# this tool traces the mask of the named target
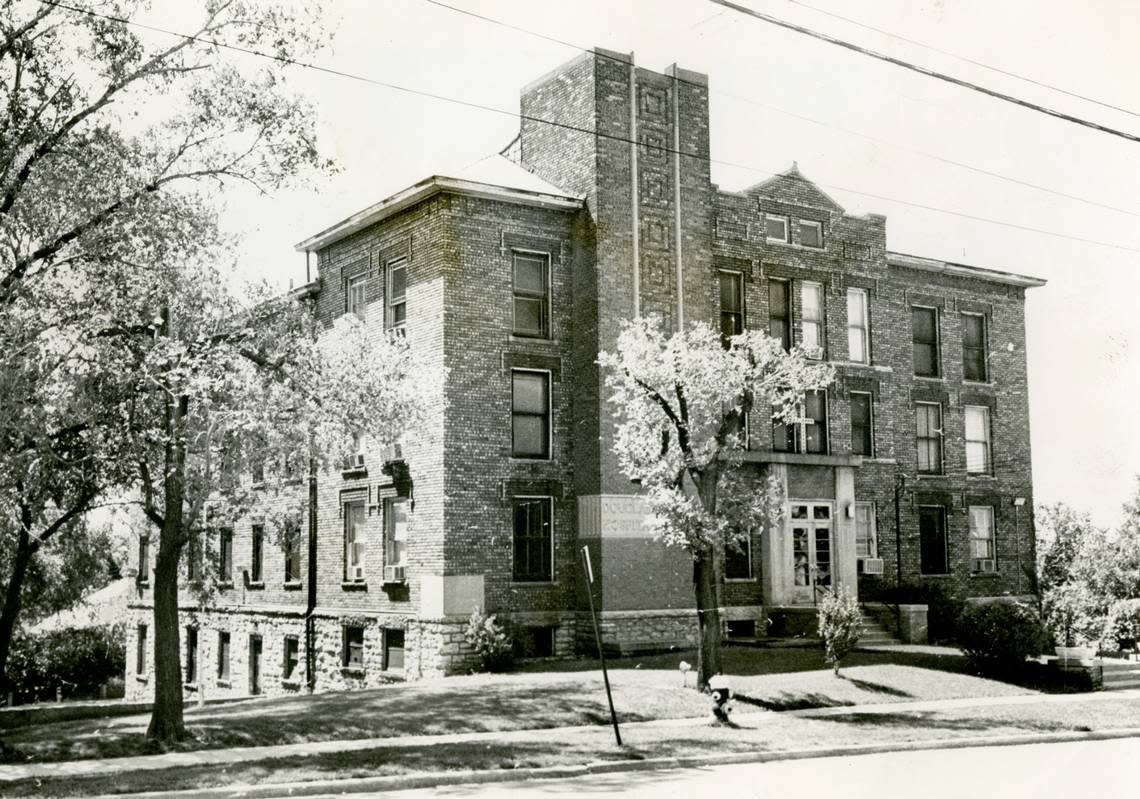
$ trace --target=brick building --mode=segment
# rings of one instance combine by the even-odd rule
[[[935,585],[964,598],[1027,593],[1034,560],[1023,292],[1042,280],[886,251],[884,216],[851,216],[795,168],[740,192],[721,191],[710,179],[707,77],[674,67],[661,74],[636,67],[629,56],[602,51],[581,56],[523,88],[520,136],[507,149],[460,176],[427,179],[301,242],[299,249],[316,255],[320,277],[306,288],[322,321],[357,312],[379,336],[397,328],[431,363],[449,370],[440,395],[423,398],[437,413],[398,453],[363,450],[343,473],[320,476],[313,548],[273,546],[260,517],[241,520],[226,539],[234,579],[205,611],[186,598],[184,640],[188,689],[215,695],[352,687],[465,669],[470,655],[461,639],[467,615],[477,606],[508,620],[529,656],[566,656],[591,635],[579,550],[589,546],[597,582],[593,588],[606,644],[625,650],[686,643],[696,632],[687,555],[648,538],[638,489],[619,472],[612,449],[614,422],[602,392],[596,353],[613,347],[622,320],[654,312],[674,326],[702,319],[729,329],[758,328],[834,363],[838,378],[826,391],[806,396],[798,424],[774,427],[763,411],[749,419],[748,469],[780,477],[787,494],[785,519],[724,562],[723,613],[730,634],[766,634],[764,621],[809,614],[821,588],[842,584],[870,597],[898,580]],[[142,560],[128,660],[128,692],[145,696],[150,672],[148,563]]]

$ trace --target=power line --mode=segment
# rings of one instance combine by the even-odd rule
[[[1035,111],[1072,123],[1135,142],[1140,144],[1140,136],[1116,129],[973,83],[969,81],[860,46],[850,42],[772,16],[728,0],[707,0],[712,3],[717,4],[754,18],[849,50],[899,67]]]
[[[1133,116],[1140,117],[1138,112],[1100,100],[998,67],[993,66],[966,56],[868,24],[856,19],[798,0],[785,0],[790,3],[851,24],[861,28],[948,56],[972,65],[1097,105]]]
[[[401,92],[523,120],[628,144],[642,144],[629,138],[500,108],[401,85],[241,46],[175,31],[61,3],[56,0],[38,0],[43,4],[151,31],[278,62]],[[1138,248],[980,216],[849,188],[836,184],[817,182],[818,186],[887,202],[1010,228],[1103,247],[1140,253]],[[747,170],[770,177],[782,176],[776,172],[751,165],[717,159],[662,145],[648,145],[654,150],[719,165]],[[782,177],[809,181],[786,174]]]
[[[730,92],[709,90],[713,94],[728,97],[740,102],[773,111],[812,124],[836,130],[840,132],[993,178],[1092,206],[1140,218],[1140,211],[1134,211],[1054,189],[1007,175],[856,131],[825,121],[816,119]],[[428,4],[575,50],[615,61],[626,62],[613,56],[540,32],[529,29],[437,0],[422,0]],[[698,85],[679,77],[678,81],[687,85]]]

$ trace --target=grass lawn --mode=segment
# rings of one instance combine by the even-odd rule
[[[187,708],[186,721],[191,738],[173,747],[179,751],[322,741],[608,724],[608,709],[596,660],[531,664],[525,671],[507,675],[476,675],[398,684],[372,690],[253,700],[234,704]],[[969,675],[961,658],[868,652],[856,653],[844,662],[843,678],[833,677],[817,648],[725,648],[724,667],[743,710],[748,705],[775,710],[917,700],[1033,693],[1030,689]],[[153,754],[165,750],[144,738],[148,716],[129,716],[39,725],[11,730],[4,737],[8,762],[43,762]],[[709,713],[709,698],[681,686],[678,662],[695,659],[692,651],[614,661],[611,676],[616,710],[622,721],[698,717]]]
[[[537,732],[530,740],[447,744],[419,747],[380,747],[363,750],[230,764],[193,766],[99,777],[28,780],[1,784],[4,796],[71,797],[147,791],[171,791],[232,785],[266,784],[465,770],[488,770],[577,765],[592,762],[747,752],[774,752],[911,741],[928,741],[980,736],[999,737],[1026,733],[1101,730],[1134,726],[1140,712],[1140,700],[1074,702],[974,708],[940,712],[858,713],[820,718],[805,718],[767,712],[741,718],[741,725],[734,728],[705,725],[668,725],[625,729],[625,746],[618,748],[608,727],[546,735]]]

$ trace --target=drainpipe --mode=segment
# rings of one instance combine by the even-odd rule
[[[631,181],[631,214],[632,226],[631,233],[633,312],[634,319],[640,317],[640,236],[639,205],[640,201],[639,180],[638,141],[639,137],[636,94],[637,89],[634,53],[631,51],[629,62],[630,143]]]
[[[905,486],[905,475],[901,472],[896,474],[894,493],[895,528],[896,536],[896,609],[896,636],[902,641],[900,599],[902,580],[901,551],[901,496]]]
[[[308,500],[309,509],[308,530],[307,596],[305,618],[305,637],[307,689],[310,694],[315,691],[316,683],[315,626],[315,613],[317,593],[317,460],[311,454],[309,459]]]

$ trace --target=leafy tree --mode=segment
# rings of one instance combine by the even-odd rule
[[[699,636],[697,686],[706,690],[709,679],[720,671],[719,558],[725,546],[738,546],[743,537],[776,521],[780,514],[779,487],[771,477],[766,483],[750,477],[741,466],[746,445],[743,420],[751,412],[771,409],[773,418],[792,419],[804,391],[825,387],[834,378],[830,367],[810,363],[798,348],[789,353],[762,331],[747,331],[722,343],[719,332],[705,323],[694,323],[682,331],[666,335],[657,317],[646,317],[625,323],[614,352],[599,355],[617,418],[615,450],[624,474],[641,484],[657,535],[668,545],[681,547],[692,555]]]
[[[860,637],[863,620],[856,598],[850,592],[829,590],[822,597],[818,606],[818,631],[825,650],[825,659],[833,668],[835,676],[839,676],[840,661],[855,648]]]

